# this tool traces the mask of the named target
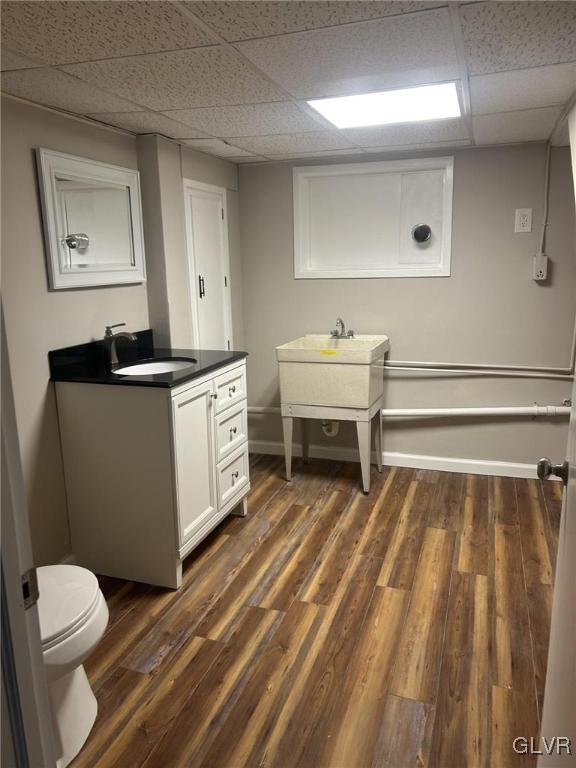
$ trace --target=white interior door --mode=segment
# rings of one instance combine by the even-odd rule
[[[576,765],[576,642],[575,638],[576,620],[576,405],[576,381],[573,388],[573,403],[570,422],[567,458],[569,469],[568,482],[565,490],[560,525],[549,650],[542,724],[542,736],[550,746],[551,754],[546,754],[546,744],[539,745],[545,753],[538,761],[539,768],[565,768]],[[564,749],[562,744],[553,741],[553,737],[568,737],[571,741],[571,755]]]
[[[565,768],[576,765],[576,642],[575,638],[576,622],[576,384],[575,380],[572,395],[572,406],[567,453],[568,469],[568,481],[565,491],[560,527],[547,672],[541,734],[550,745],[552,737],[566,737],[571,739],[571,754],[557,748],[539,758],[538,768]],[[576,107],[570,115],[570,132],[573,172],[576,193]]]
[[[224,189],[186,180],[184,189],[185,199],[189,264],[191,279],[192,305],[195,310],[195,344],[201,349],[217,349],[224,350],[232,348],[231,325],[228,246],[226,218],[226,198]]]

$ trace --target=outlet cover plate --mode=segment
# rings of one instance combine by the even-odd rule
[[[538,282],[545,282],[548,277],[548,257],[544,254],[536,254],[533,259],[533,279]]]
[[[515,233],[530,233],[532,230],[532,208],[521,208],[515,210]]]

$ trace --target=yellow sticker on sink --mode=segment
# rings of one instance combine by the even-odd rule
[[[337,355],[337,350],[335,349],[322,349],[324,350],[320,350],[320,354],[323,355],[329,356],[333,356]]]

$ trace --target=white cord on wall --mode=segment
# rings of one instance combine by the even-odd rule
[[[549,141],[547,145],[544,178],[544,200],[543,217],[541,235],[539,251],[539,255],[544,255],[545,240],[548,221],[549,203],[549,190],[550,174],[551,152],[551,144]]]

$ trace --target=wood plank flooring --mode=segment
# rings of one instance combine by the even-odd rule
[[[366,496],[359,491],[359,465],[315,461],[308,465],[296,462],[293,483],[285,483],[279,457],[251,456],[252,485],[247,518],[229,518],[185,561],[183,587],[177,592],[101,577],[101,584],[110,608],[110,627],[85,666],[99,701],[98,722],[73,767],[162,768],[410,768],[501,768],[536,765],[532,757],[512,753],[512,738],[538,736],[543,697],[561,493],[561,484],[394,468],[372,473],[372,491]]]

